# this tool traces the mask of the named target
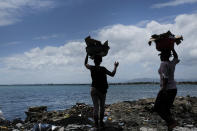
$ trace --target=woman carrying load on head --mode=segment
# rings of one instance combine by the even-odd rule
[[[95,124],[95,128],[97,128],[98,130],[99,124],[102,129],[104,126],[103,117],[104,119],[105,103],[106,95],[108,87],[107,76],[108,75],[112,77],[116,74],[116,70],[119,64],[120,63],[116,62],[114,64],[114,69],[112,72],[108,71],[105,67],[101,66],[100,65],[102,61],[102,57],[98,55],[96,56],[94,56],[94,64],[96,65],[89,65],[88,62],[88,54],[87,54],[85,59],[85,63],[84,64],[86,68],[90,70],[91,74],[92,82],[91,95],[93,103],[94,108],[93,115],[94,120]],[[99,113],[99,108],[100,110],[100,116]],[[99,123],[99,119],[100,117],[100,121]]]
[[[160,116],[160,117],[166,121],[168,128],[168,130],[172,130],[177,124],[177,121],[175,121],[171,114],[170,109],[172,107],[177,91],[176,83],[174,79],[174,75],[176,64],[180,62],[179,61],[178,56],[174,48],[172,50],[168,49],[162,50],[160,54],[160,58],[161,62],[160,67],[158,71],[160,76],[160,86],[161,88],[158,94],[155,102],[154,109]],[[171,56],[171,51],[174,57],[173,60],[169,60],[169,59]]]

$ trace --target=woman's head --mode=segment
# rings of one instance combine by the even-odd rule
[[[102,57],[97,55],[94,57],[94,62],[96,66],[99,66],[100,65],[102,61]]]
[[[169,61],[169,59],[171,56],[171,50],[162,50],[160,54],[159,53],[161,61]]]

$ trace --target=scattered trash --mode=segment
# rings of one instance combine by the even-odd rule
[[[3,131],[7,131],[8,129],[8,128],[4,126],[0,126],[0,131],[2,130]]]
[[[48,124],[42,124],[41,123],[34,125],[33,130],[34,131],[44,131],[42,130],[47,131],[53,130],[52,129],[52,125]]]
[[[110,121],[113,119],[110,117],[107,119]]]
[[[21,128],[23,125],[21,123],[17,123],[16,126],[17,128]]]
[[[120,122],[119,124],[118,122],[119,126],[123,126],[124,124],[124,122]]]
[[[93,125],[88,125],[90,124],[84,126],[91,128],[92,126]]]
[[[34,131],[55,131],[57,129],[61,129],[61,127],[60,126],[56,126],[48,124],[42,124],[41,123],[34,125],[33,130]]]
[[[71,116],[69,114],[65,114],[64,118],[69,118]]]
[[[64,127],[60,127],[62,128],[58,129],[58,131],[64,131]]]
[[[194,125],[190,125],[188,124],[184,126],[190,128],[194,127]]]
[[[94,122],[93,118],[90,118],[90,117],[87,119],[91,121]]]
[[[109,119],[108,118],[106,115],[103,119],[104,123],[105,122]]]
[[[109,116],[110,114],[110,112],[105,112],[105,115]]]
[[[51,126],[52,131],[56,130],[56,129],[60,128],[60,126],[56,126],[52,125],[52,128]]]

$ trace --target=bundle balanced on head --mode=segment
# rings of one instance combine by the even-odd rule
[[[85,63],[84,64],[86,68],[90,70],[91,74],[92,81],[91,88],[91,95],[93,103],[94,108],[93,115],[94,120],[96,129],[103,128],[105,126],[103,121],[105,108],[105,103],[106,95],[108,87],[107,76],[108,75],[112,77],[116,74],[116,70],[119,64],[120,63],[116,62],[114,64],[114,70],[111,72],[104,67],[100,65],[102,61],[102,57],[106,56],[109,50],[108,41],[107,41],[103,44],[101,44],[101,42],[97,40],[92,39],[89,35],[86,39],[85,37],[85,41],[87,45],[86,50],[87,54],[85,59]],[[89,65],[88,62],[88,56],[90,56],[90,58],[94,60],[94,64],[96,65]]]
[[[161,87],[156,99],[154,106],[154,110],[160,115],[160,117],[166,121],[168,128],[169,131],[170,131],[178,124],[177,122],[172,116],[170,109],[172,107],[175,97],[177,93],[176,80],[175,82],[174,77],[175,67],[177,63],[179,63],[180,59],[179,61],[178,56],[174,48],[174,44],[175,42],[178,46],[180,44],[183,39],[183,37],[181,36],[177,36],[173,35],[169,30],[168,32],[158,35],[152,35],[152,37],[149,42],[149,46],[153,40],[156,44],[156,49],[162,53],[158,54],[160,55],[161,64],[160,65],[158,72],[160,76],[160,87]],[[173,58],[174,59],[170,60],[171,54],[172,52]]]

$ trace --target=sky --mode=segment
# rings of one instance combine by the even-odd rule
[[[139,78],[159,78],[158,71],[160,60],[158,56],[159,52],[155,48],[154,44],[148,47],[148,41],[151,35],[163,33],[169,30],[176,35],[183,35],[184,40],[180,45],[175,47],[181,61],[176,68],[175,79],[197,79],[197,38],[197,0],[123,0],[33,0],[0,0],[0,84],[52,84],[63,83],[91,83],[90,72],[84,66],[84,61],[86,53],[85,49],[86,45],[83,39],[89,35],[103,42],[108,40],[110,48],[108,55],[103,58],[102,66],[104,66],[109,70],[113,71],[114,62],[119,60],[119,65],[116,76],[112,78],[108,77],[109,82],[124,82]],[[89,64],[93,64],[92,60],[89,60]]]

